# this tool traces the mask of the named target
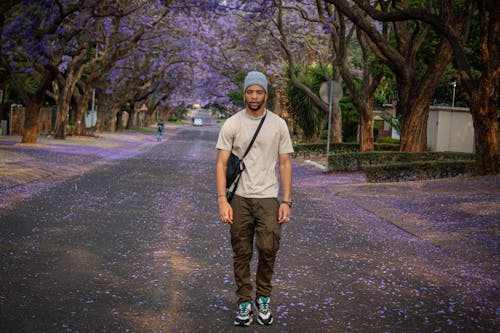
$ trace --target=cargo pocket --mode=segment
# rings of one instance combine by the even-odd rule
[[[273,244],[272,249],[275,255],[278,251],[280,246],[281,234],[281,230],[277,231],[279,232],[274,231],[272,232]]]

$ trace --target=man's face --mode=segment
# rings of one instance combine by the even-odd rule
[[[257,85],[251,85],[253,86],[249,86],[245,92],[245,101],[247,108],[251,110],[252,111],[257,111],[265,107],[266,100],[267,98],[267,94],[263,88],[261,86]]]

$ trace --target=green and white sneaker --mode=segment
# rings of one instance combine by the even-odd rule
[[[261,325],[271,325],[273,322],[273,318],[270,307],[270,297],[268,296],[258,296],[255,302],[258,311],[257,322]]]
[[[247,302],[243,302],[238,305],[238,313],[234,321],[234,325],[237,326],[250,326],[253,321],[253,316],[252,307],[250,302],[246,301]]]

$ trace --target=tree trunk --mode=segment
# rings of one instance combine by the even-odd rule
[[[60,139],[65,139],[65,130],[66,120],[70,109],[70,105],[74,90],[78,81],[83,74],[84,70],[87,67],[81,64],[87,52],[87,48],[83,47],[79,54],[73,58],[72,62],[68,71],[68,73],[63,83],[63,87],[61,93],[61,98],[59,98],[57,110],[55,134],[55,138]]]
[[[31,144],[36,144],[37,140],[37,135],[39,120],[40,109],[43,103],[43,99],[38,100],[34,99],[28,102],[26,106],[25,117],[25,121],[23,130],[22,143]]]
[[[429,113],[429,106],[426,99],[426,103],[421,102],[417,103],[412,107],[411,111],[403,123],[403,125],[400,142],[400,150],[407,152],[422,152],[426,150],[427,146],[427,124]]]
[[[331,136],[332,135],[333,142],[340,143],[343,141],[342,128],[342,118],[340,106],[339,102],[336,102],[332,104],[332,117],[333,115],[331,131],[332,130]]]
[[[150,122],[148,125],[148,126],[152,124],[153,123],[157,122],[159,120],[163,120],[159,118],[161,117],[160,111],[160,108],[158,107],[156,108],[155,108],[150,117],[151,124]]]
[[[95,127],[95,132],[98,133],[103,133],[106,119],[106,101],[105,94],[100,90],[96,90],[96,94],[98,95],[97,102],[97,119]]]
[[[476,173],[479,175],[483,175],[496,174],[500,173],[500,158],[499,154],[498,131],[499,130],[498,121],[493,121],[492,119],[483,118],[479,119],[474,119],[475,138],[476,156]]]
[[[46,93],[56,75],[57,72],[54,67],[50,67],[40,81],[37,91],[31,95],[26,92],[22,86],[17,86],[20,92],[24,103],[26,104],[25,121],[23,131],[22,143],[35,144],[37,140],[37,135],[39,120],[40,109],[45,99]]]
[[[56,115],[55,133],[54,138],[57,139],[65,139],[65,130],[67,115],[69,111],[69,105],[65,105],[67,106],[63,107],[68,109],[64,111],[59,108],[62,108],[62,104],[61,102],[58,106],[58,111]]]
[[[117,114],[115,118],[116,118],[116,122],[115,131],[122,131],[123,129],[123,112],[121,109]]]
[[[85,89],[83,94],[80,99],[78,103],[76,103],[75,120],[75,135],[82,135],[85,131],[86,129],[85,120],[84,116],[87,111],[90,99],[92,89]]]
[[[321,141],[321,132],[315,131],[311,134],[311,136],[307,137],[306,136],[307,142],[314,143],[320,143]]]
[[[500,90],[500,14],[497,4],[493,1],[478,1],[479,9],[480,39],[481,69],[481,76],[475,80],[473,73],[468,70],[468,64],[464,54],[458,50],[456,58],[460,73],[460,82],[465,88],[466,98],[469,103],[474,124],[476,156],[476,173],[479,175],[500,174],[500,158],[498,133],[499,129],[498,98]]]
[[[106,127],[108,131],[115,132],[117,129],[117,123],[121,123],[121,118],[120,121],[116,119],[121,117],[117,117],[118,114],[122,114],[118,111],[120,111],[121,107],[116,107],[116,106],[111,108],[110,112],[107,114],[106,119]],[[121,124],[120,127],[121,129]]]
[[[429,66],[433,70],[428,70],[420,82],[414,82],[410,85],[417,87],[412,96],[410,88],[403,90],[403,96],[406,100],[407,113],[403,123],[403,129],[401,135],[401,151],[420,152],[427,150],[427,124],[429,113],[429,103],[439,82],[441,76],[446,66],[450,61],[452,57],[452,50],[450,44],[446,41],[441,41],[437,49],[436,57]]]
[[[84,117],[85,113],[84,109],[80,108],[77,108],[75,112],[75,124],[74,135],[81,136],[79,135],[85,134],[85,132],[84,128],[86,127],[85,124],[85,119]]]
[[[358,110],[360,113],[360,139],[359,137],[360,145],[360,151],[364,152],[367,151],[374,151],[374,130],[373,125],[374,121],[373,112],[373,101],[374,103],[373,97],[367,99],[362,108]]]
[[[149,127],[152,123],[152,117],[154,113],[155,115],[155,110],[151,111],[153,112],[146,112],[145,117],[145,121],[144,125],[145,127]]]
[[[131,102],[127,111],[128,111],[129,115],[127,122],[126,129],[130,129],[134,128],[135,124],[134,118],[135,120],[137,116],[137,115],[141,115],[141,112],[140,112],[136,114],[134,103]]]
[[[499,130],[499,124],[496,100],[497,93],[490,94],[495,88],[490,86],[486,83],[482,83],[476,95],[472,97],[471,111],[474,125],[476,156],[476,174],[481,175],[497,174],[500,173],[500,157],[498,136]]]
[[[56,121],[55,128],[55,139],[65,139],[65,130],[66,122],[70,108],[71,99],[76,82],[72,82],[74,80],[68,77],[72,75],[68,75],[66,82],[62,90],[62,95],[59,99],[57,107]]]

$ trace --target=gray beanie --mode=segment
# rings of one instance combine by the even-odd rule
[[[246,91],[248,87],[254,85],[258,85],[262,87],[265,91],[267,94],[267,81],[266,77],[263,73],[256,71],[250,71],[245,78],[244,83],[244,92]]]

